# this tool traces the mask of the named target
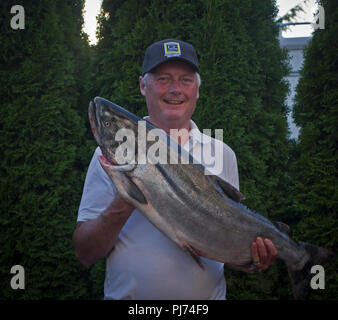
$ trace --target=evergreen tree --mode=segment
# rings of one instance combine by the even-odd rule
[[[336,0],[324,0],[319,3],[325,8],[325,29],[317,29],[305,52],[305,60],[297,88],[296,103],[294,111],[294,116],[296,124],[301,127],[298,144],[294,153],[295,162],[293,167],[294,191],[294,210],[297,214],[297,218],[300,222],[297,226],[296,235],[299,239],[332,249],[336,252],[338,231],[337,226],[338,198],[337,184],[338,174],[338,135],[337,131],[338,115],[338,77],[337,73],[338,65],[337,47],[338,39],[338,5]],[[337,299],[338,280],[337,271],[337,262],[325,266],[325,290],[312,290],[310,298],[315,299]]]
[[[100,26],[96,60],[97,70],[94,74],[96,81],[96,95],[102,96],[142,116],[147,114],[145,102],[139,91],[138,77],[141,73],[142,61],[146,47],[156,41],[167,38],[174,38],[189,42],[196,48],[200,63],[202,84],[197,108],[193,118],[200,128],[224,129],[224,140],[236,153],[238,158],[241,190],[247,197],[247,205],[273,219],[283,220],[284,204],[288,201],[286,172],[289,146],[286,116],[285,96],[288,89],[282,78],[287,75],[286,53],[280,50],[278,39],[278,28],[275,22],[277,11],[275,2],[270,0],[256,1],[245,0],[236,2],[228,0],[213,0],[201,1],[169,0],[165,2],[156,0],[128,1],[104,0],[100,17]],[[283,265],[283,270],[277,265],[259,275],[250,276],[225,269],[228,286],[228,299],[271,299],[290,295],[288,279],[284,282],[287,288],[280,288],[281,279],[288,278]]]
[[[10,12],[13,3],[2,2],[0,8],[1,19],[0,94],[1,99],[0,134],[1,157],[0,170],[1,227],[0,240],[0,295],[1,299],[36,299],[47,298],[62,299],[98,296],[90,280],[90,272],[81,266],[75,258],[71,238],[75,227],[77,212],[84,180],[84,170],[92,154],[82,150],[84,145],[87,149],[85,137],[85,123],[79,114],[83,109],[79,105],[84,96],[87,84],[82,78],[87,79],[86,71],[82,70],[88,55],[85,39],[81,38],[83,0],[65,1],[41,0],[43,1],[20,1],[25,11],[25,29],[13,30],[10,26],[10,20],[13,16]],[[12,265],[22,265],[25,270],[25,290],[14,290],[10,287],[11,271]]]

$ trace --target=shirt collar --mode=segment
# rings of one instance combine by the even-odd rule
[[[207,139],[203,139],[204,134],[201,132],[196,124],[193,120],[190,120],[190,129],[189,136],[193,143],[194,144],[197,142],[201,144],[205,144],[210,143],[211,138]],[[148,120],[149,116],[144,116],[143,119]]]
[[[203,142],[202,134],[201,132],[194,121],[192,120],[190,120],[190,133],[189,131],[190,139],[194,140],[192,141],[194,142],[205,143],[205,141]]]

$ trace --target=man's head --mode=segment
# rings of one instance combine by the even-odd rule
[[[166,39],[154,43],[148,47],[145,54],[143,63],[142,68],[142,76],[151,71],[161,64],[167,61],[179,60],[188,64],[197,72],[199,73],[198,59],[195,50],[193,46],[183,41],[172,39]]]
[[[197,100],[199,96],[199,90],[200,80],[197,56],[194,49],[190,44],[180,41],[171,39],[167,39],[155,43],[148,47],[145,56],[142,69],[142,75],[140,78],[140,88],[141,92],[146,98],[147,105],[151,122],[159,127],[164,129],[175,128],[181,129],[189,126],[191,117],[195,109]]]

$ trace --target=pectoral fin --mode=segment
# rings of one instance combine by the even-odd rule
[[[117,183],[121,185],[125,192],[133,199],[142,204],[147,204],[147,201],[143,193],[139,188],[132,180],[126,172],[130,171],[128,165],[122,166],[115,166],[110,163],[104,156],[99,156],[99,161],[101,165],[106,172],[112,179],[116,185]],[[134,166],[133,164],[129,166]]]
[[[282,232],[288,235],[290,235],[290,231],[291,231],[289,226],[286,224],[282,222],[278,221],[273,221],[273,224]]]
[[[204,267],[200,258],[199,255],[198,251],[192,246],[189,243],[185,242],[182,245],[181,243],[182,248],[190,254],[195,261],[199,266],[200,268],[204,270]]]
[[[143,193],[136,184],[132,181],[130,177],[125,174],[124,174],[126,178],[126,181],[129,181],[125,184],[125,188],[129,196],[131,197],[140,203],[145,204],[147,204],[147,201]]]

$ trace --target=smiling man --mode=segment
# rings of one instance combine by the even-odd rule
[[[97,160],[101,152],[97,147],[88,170],[78,214],[78,220],[73,237],[76,255],[82,264],[88,267],[101,258],[107,255],[106,276],[104,287],[104,299],[226,299],[226,288],[222,263],[202,257],[204,270],[186,252],[158,230],[136,209],[120,197],[110,179]],[[185,42],[173,39],[167,39],[155,43],[147,48],[139,81],[141,94],[145,97],[149,115],[146,119],[168,133],[192,154],[201,153],[206,144],[216,145],[214,139],[203,139],[203,135],[191,119],[199,96],[200,80],[197,55],[193,46]],[[278,252],[270,240],[258,238],[252,245],[252,259],[257,271],[262,271],[272,264]],[[223,169],[219,176],[239,190],[237,162],[235,154],[224,142],[222,148]]]
[[[151,73],[146,73],[145,77],[140,77],[140,87],[141,93],[145,96],[149,114],[148,120],[158,127],[170,134],[170,130],[175,129],[188,133],[190,130],[190,118],[194,112],[199,94],[199,76],[185,63],[177,61],[170,61],[159,66]],[[188,137],[187,133],[180,144],[184,145]]]

